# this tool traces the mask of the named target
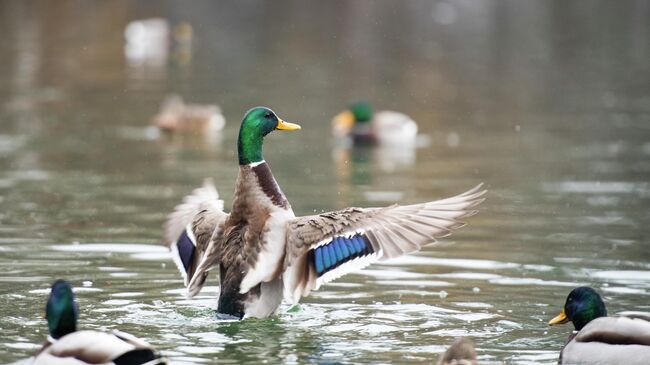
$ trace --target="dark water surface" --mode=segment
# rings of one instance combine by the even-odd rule
[[[547,328],[546,322],[559,311],[570,288],[588,283],[603,293],[611,313],[626,309],[650,311],[650,88],[650,3],[643,1],[458,2],[436,2],[262,2],[250,1],[220,5],[209,2],[160,2],[154,10],[149,2],[5,1],[0,3],[0,216],[0,363],[11,362],[31,356],[47,334],[43,308],[51,281],[62,276],[77,286],[81,328],[105,330],[119,328],[151,341],[176,363],[262,363],[429,363],[458,335],[474,338],[481,360],[514,363],[554,363],[570,327]],[[200,296],[190,301],[183,296],[182,282],[160,239],[162,223],[170,209],[206,177],[212,175],[228,207],[237,170],[235,140],[242,113],[257,104],[269,105],[284,119],[303,124],[301,133],[276,133],[267,138],[265,156],[298,216],[355,205],[375,206],[431,200],[459,193],[483,181],[491,191],[479,214],[469,219],[470,224],[436,247],[343,277],[303,300],[298,313],[285,312],[273,319],[226,322],[214,318],[218,285],[214,276]],[[378,107],[408,112],[419,124],[429,143],[415,150],[333,150],[328,128],[330,118],[346,104],[363,97]],[[228,123],[222,135],[210,141],[195,138],[151,139],[147,127],[161,100],[172,91],[192,101],[220,103]],[[172,49],[166,59],[143,62],[125,59],[123,29],[130,20],[154,16],[166,16],[173,25],[187,20],[195,31],[191,50]]]

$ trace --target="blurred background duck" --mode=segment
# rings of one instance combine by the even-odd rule
[[[336,115],[332,121],[332,132],[335,137],[341,139],[350,139],[354,145],[388,145],[415,146],[418,129],[417,125],[408,115],[393,111],[382,111],[375,113],[369,103],[365,102],[356,102],[346,110]]]
[[[166,64],[171,49],[173,58],[179,65],[185,65],[190,61],[191,57],[193,34],[194,34],[192,26],[186,22],[181,22],[172,27],[168,20],[163,18],[151,18],[147,19],[132,20],[125,28],[124,33],[125,42],[124,51],[126,59],[133,66],[150,65],[155,65],[162,66]]]
[[[46,341],[34,360],[34,365],[112,364],[121,365],[144,365],[167,364],[166,360],[160,357],[149,344],[129,334],[117,331],[110,333],[94,331],[77,331],[78,307],[70,284],[63,280],[58,280],[53,283],[46,307],[46,318],[48,323],[49,335]]]
[[[563,324],[569,322],[573,323],[575,330],[569,337],[560,354],[559,364],[648,364],[650,360],[650,313],[636,312],[622,312],[616,317],[607,317],[607,311],[603,300],[595,290],[589,287],[579,287],[572,290],[567,297],[563,310],[555,317],[549,321],[549,325]]]
[[[215,104],[186,104],[180,95],[172,94],[167,97],[162,104],[158,113],[152,120],[152,124],[164,132],[169,133],[200,134],[213,134],[222,130],[225,125],[225,119],[221,111],[220,107]]]
[[[466,338],[459,336],[438,360],[437,365],[477,365],[477,357],[473,342]]]
[[[148,19],[133,20],[125,28],[124,35],[126,42],[124,48],[125,55],[128,61],[137,64],[145,63],[162,64],[166,63],[168,56],[170,41],[169,37],[170,31],[170,26],[167,20],[162,18],[152,18]]]

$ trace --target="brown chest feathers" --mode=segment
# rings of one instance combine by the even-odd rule
[[[242,280],[249,272],[255,268],[257,261],[260,257],[260,252],[265,244],[264,237],[268,230],[267,222],[274,212],[290,210],[290,205],[274,178],[268,165],[263,162],[257,166],[241,165],[231,212],[224,226],[223,233],[215,239],[221,242],[222,262],[220,266],[221,282],[221,292],[218,311],[238,316],[243,315],[243,303],[261,295],[259,285],[252,286],[246,293],[239,293]]]

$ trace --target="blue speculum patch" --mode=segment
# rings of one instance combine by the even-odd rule
[[[344,237],[337,237],[328,243],[314,249],[310,250],[310,259],[314,266],[319,277],[344,263],[352,260],[355,258],[365,256],[374,253],[374,249],[364,234],[356,234],[350,238]]]
[[[193,256],[195,251],[195,247],[187,233],[187,230],[184,230],[180,236],[176,243],[178,249],[178,253],[186,273],[188,271],[193,259]]]

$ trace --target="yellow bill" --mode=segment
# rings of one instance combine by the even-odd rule
[[[278,122],[276,128],[278,130],[293,131],[302,129],[301,128],[301,126],[297,124],[286,122],[281,119],[278,118]]]
[[[569,322],[569,320],[564,310],[562,310],[557,316],[550,320],[548,324],[552,326],[553,325],[559,324],[563,324]]]

